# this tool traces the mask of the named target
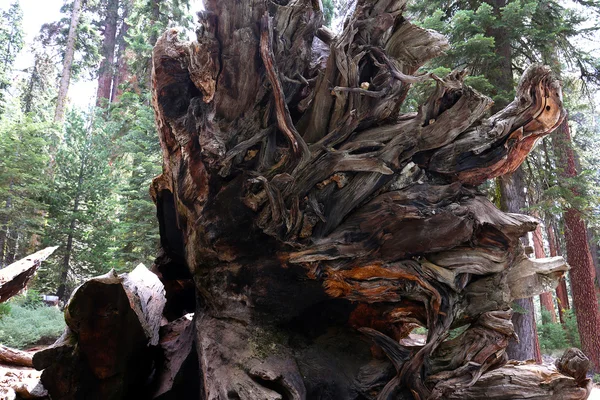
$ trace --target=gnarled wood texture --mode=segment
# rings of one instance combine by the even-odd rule
[[[515,100],[495,115],[487,116],[493,101],[463,84],[465,73],[458,70],[445,77],[414,75],[422,64],[448,48],[444,36],[415,26],[402,16],[405,0],[360,1],[338,36],[323,28],[320,2],[304,0],[280,1],[207,1],[196,43],[180,43],[177,30],[166,31],[154,49],[153,97],[163,154],[163,174],[154,180],[151,191],[157,205],[162,247],[154,268],[171,292],[172,319],[184,314],[191,306],[182,287],[193,280],[196,291],[195,342],[202,379],[201,398],[212,399],[366,399],[433,399],[494,397],[501,400],[538,395],[540,380],[548,381],[553,393],[575,399],[587,398],[586,384],[540,367],[506,364],[505,348],[513,336],[510,301],[548,291],[568,268],[561,258],[528,260],[518,239],[536,227],[537,220],[529,216],[499,212],[475,187],[487,180],[514,171],[542,137],[559,125],[564,117],[560,84],[545,66],[531,66],[520,80]],[[433,79],[437,87],[416,113],[399,112],[411,83]],[[404,347],[398,342],[417,325],[429,328],[424,346]],[[531,377],[504,391],[500,385],[515,376]],[[449,330],[463,328],[462,333],[450,341]]]
[[[494,399],[545,398],[586,399],[590,382],[581,375],[586,363],[580,354],[567,353],[560,373],[528,364],[507,364],[506,347],[516,337],[511,321],[511,300],[547,292],[568,269],[562,258],[529,260],[518,238],[537,227],[536,218],[498,211],[475,187],[484,181],[515,170],[536,143],[564,119],[560,84],[545,66],[531,66],[520,80],[515,101],[490,117],[491,100],[463,84],[465,73],[457,70],[445,77],[415,75],[421,65],[448,48],[443,35],[415,26],[402,16],[405,0],[360,0],[338,36],[323,27],[320,1],[207,0],[194,43],[181,43],[176,30],[168,30],[157,42],[153,56],[153,99],[163,155],[163,173],[151,184],[160,226],[161,248],[152,270],[159,278],[107,275],[84,284],[72,297],[67,311],[68,330],[55,346],[34,356],[35,367],[42,368],[51,395],[67,399],[95,392],[108,399],[124,398],[136,387],[149,397],[165,399],[196,395],[202,399]],[[414,113],[399,112],[412,83],[434,79],[436,86],[427,101]],[[418,325],[429,328],[424,345],[402,341]],[[134,354],[139,368],[129,371]]]

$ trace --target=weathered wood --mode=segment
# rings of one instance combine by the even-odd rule
[[[181,381],[184,377],[186,364],[189,358],[191,362],[197,362],[194,352],[194,329],[193,314],[188,314],[168,324],[161,328],[160,337],[160,347],[162,351],[163,359],[162,365],[159,369],[159,374],[156,380],[157,388],[151,397],[158,398],[169,392],[172,396],[176,396],[175,392],[177,385],[186,386]],[[198,372],[196,367],[194,372]]]
[[[549,398],[582,399],[589,394],[589,382],[581,377],[586,365],[570,354],[561,365],[563,374],[527,364],[507,364],[506,347],[515,334],[511,319],[511,300],[548,291],[567,269],[562,258],[529,260],[518,238],[537,228],[536,218],[500,211],[477,190],[476,185],[516,169],[537,142],[564,119],[559,83],[546,66],[532,66],[524,73],[513,102],[489,118],[491,100],[463,84],[465,73],[457,70],[445,77],[416,74],[420,66],[449,47],[441,34],[415,26],[402,16],[406,0],[360,0],[338,36],[321,27],[323,17],[320,2],[309,0],[285,2],[207,0],[194,43],[181,43],[177,30],[168,30],[157,42],[153,55],[153,102],[163,154],[163,173],[152,182],[151,194],[156,203],[162,245],[151,274],[141,266],[129,275],[110,274],[87,281],[74,293],[66,309],[67,330],[56,344],[33,358],[52,397],[118,399],[134,395],[165,399],[199,395],[203,399],[402,399]],[[412,83],[433,80],[437,87],[416,113],[399,113]],[[401,342],[418,324],[428,328],[425,344]],[[450,330],[459,328],[461,333],[449,340]],[[194,318],[184,315],[194,308]]]
[[[0,345],[0,364],[6,364],[22,366],[27,367],[33,367],[32,357],[31,353],[15,349],[10,348],[1,344]]]
[[[178,305],[185,282],[194,282],[197,296],[194,330],[199,372],[202,376],[201,399],[350,398],[445,398],[461,391],[482,390],[476,383],[498,370],[500,381],[513,375],[513,367],[505,367],[507,342],[515,336],[511,320],[510,300],[548,290],[566,269],[563,259],[529,261],[518,238],[535,229],[538,220],[527,216],[501,212],[474,187],[484,181],[515,170],[538,141],[564,119],[559,83],[546,66],[531,66],[522,77],[514,102],[488,119],[491,100],[462,84],[466,73],[457,71],[445,77],[415,74],[421,65],[447,48],[444,36],[415,26],[401,16],[406,1],[360,1],[338,36],[323,28],[319,2],[300,0],[283,3],[223,1],[206,1],[197,43],[179,43],[177,32],[170,29],[158,41],[153,54],[153,99],[163,154],[163,172],[151,185],[160,223],[161,250],[154,267]],[[411,83],[434,80],[437,87],[416,113],[399,113]],[[425,345],[405,347],[398,343],[418,324],[429,328]],[[556,372],[556,393],[580,388]],[[168,361],[161,382],[169,384],[179,368]],[[373,352],[392,361],[373,360],[368,345],[355,328],[374,341]],[[179,365],[190,347],[186,340],[180,355],[168,357]],[[169,320],[184,315],[184,305],[169,310]],[[538,389],[523,384],[519,390],[524,398]],[[454,340],[447,340],[450,329],[464,329]],[[487,377],[491,390],[502,393]]]
[[[6,301],[24,289],[29,281],[34,275],[41,264],[41,262],[48,258],[58,247],[48,247],[39,251],[0,270],[0,303]]]
[[[147,391],[144,387],[153,370],[158,354],[156,347],[159,341],[159,331],[165,300],[163,286],[157,277],[140,264],[134,271],[128,274],[118,275],[113,271],[87,281],[75,290],[65,309],[66,330],[53,346],[34,354],[33,363],[37,369],[44,369],[41,380],[53,398],[72,399],[79,398],[102,399],[122,399],[135,394],[144,396]]]
[[[475,384],[465,389],[458,389],[447,397],[448,400],[490,399],[495,400],[519,400],[524,398],[536,400],[584,400],[588,398],[591,392],[592,384],[589,379],[583,387],[572,378],[564,375],[552,369],[532,363],[512,361],[504,366],[481,376]]]

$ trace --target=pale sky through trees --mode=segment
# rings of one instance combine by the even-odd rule
[[[33,55],[31,51],[31,45],[35,37],[44,23],[55,21],[63,17],[59,10],[66,0],[20,0],[20,4],[23,11],[23,28],[25,35],[25,45],[18,57],[15,63],[15,70],[16,78],[23,73],[22,70],[30,67],[33,63]],[[77,104],[80,108],[85,109],[95,102],[95,97],[97,86],[97,80],[82,76],[79,80],[71,82],[69,93],[70,104]],[[582,39],[583,48],[594,53],[600,51],[598,47],[598,41],[586,39]],[[202,9],[202,0],[191,0],[191,11],[194,13]],[[0,9],[7,9],[15,0],[0,0]],[[568,7],[579,7],[571,1],[570,1],[565,2]],[[343,19],[338,16],[334,22],[334,25],[338,24]],[[595,18],[589,18],[590,26],[594,23]],[[189,34],[193,35],[193,30],[190,30]],[[60,60],[57,60],[57,65],[61,64]],[[598,101],[598,93],[594,96]]]
[[[14,65],[15,79],[17,79],[23,74],[23,70],[29,68],[33,63],[33,54],[30,49],[34,39],[38,34],[42,25],[45,23],[56,21],[65,16],[59,11],[65,1],[63,0],[19,0],[23,13],[23,29],[25,36],[25,44]],[[69,104],[74,104],[83,109],[87,109],[90,105],[95,103],[95,96],[97,88],[97,79],[89,79],[89,76],[83,76],[77,80],[72,80],[69,89]],[[202,0],[191,0],[191,11],[195,12],[202,9]],[[0,0],[0,9],[6,9],[16,0]],[[61,60],[57,60],[57,65],[62,65]]]

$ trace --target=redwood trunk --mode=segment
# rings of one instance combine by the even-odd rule
[[[96,106],[101,106],[111,99],[113,78],[115,74],[114,62],[118,19],[119,0],[109,0],[106,6],[103,34],[104,38],[101,50],[102,59],[99,70],[98,87],[96,101]]]
[[[551,322],[556,324],[557,320],[552,293],[553,292],[548,292],[540,294],[540,301],[541,307],[549,313]],[[543,238],[541,226],[538,226],[533,233],[534,254],[536,258],[544,258],[546,257],[543,245]]]
[[[571,268],[569,272],[572,291],[573,303],[583,352],[590,358],[595,371],[600,371],[600,319],[600,315],[594,282],[595,271],[589,247],[586,227],[580,212],[570,207],[564,214],[565,236],[567,255],[567,260]],[[572,178],[578,175],[576,164],[575,154],[571,144],[571,136],[567,120],[565,120],[553,134],[553,143],[559,154],[559,159],[561,170],[561,175],[566,178]],[[570,189],[574,196],[578,195],[576,188],[571,187]]]
[[[118,51],[117,54],[116,71],[113,77],[111,97],[111,102],[118,102],[123,91],[120,86],[125,83],[131,83],[131,77],[129,72],[130,50],[128,49],[126,40],[128,33],[130,27],[126,20],[128,18],[130,9],[133,5],[129,2],[124,5],[123,18],[117,40]]]

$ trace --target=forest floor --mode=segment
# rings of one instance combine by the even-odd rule
[[[24,396],[25,392],[30,393],[38,383],[42,372],[32,368],[8,366],[4,365],[0,365],[0,400],[11,400],[15,398],[15,392]]]
[[[25,398],[35,387],[39,381],[41,372],[32,368],[8,366],[0,364],[0,400],[11,400],[15,398],[15,392],[19,393]],[[600,385],[595,384],[591,394],[588,400],[600,400]],[[425,340],[418,335],[411,335],[410,339],[417,344]],[[545,355],[544,360],[545,364],[553,365],[553,358]],[[42,349],[38,347],[34,351]],[[38,397],[28,397],[31,398],[40,398]]]

